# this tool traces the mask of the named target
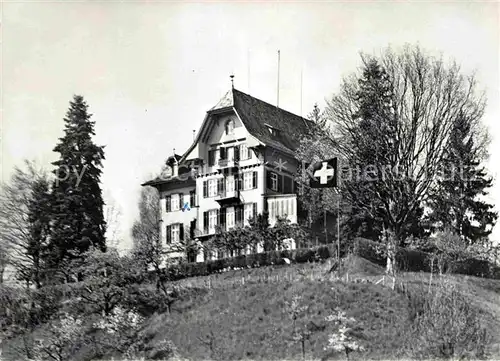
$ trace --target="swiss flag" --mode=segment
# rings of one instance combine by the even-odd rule
[[[310,188],[317,188],[338,187],[338,158],[333,158],[331,159],[322,161],[314,163],[311,170],[310,175]]]

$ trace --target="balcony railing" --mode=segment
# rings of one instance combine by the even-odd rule
[[[228,231],[234,228],[240,227],[244,227],[244,223],[243,221],[240,221],[236,222],[232,223],[234,224],[228,225],[227,223],[223,225],[217,225],[215,228],[205,227],[204,228],[199,230],[198,235],[205,236],[209,235],[213,235],[217,233],[217,230],[222,231]]]
[[[215,199],[218,203],[222,205],[239,204],[242,202],[241,192],[238,190],[233,190],[229,191],[225,190],[221,190],[216,196]]]
[[[240,191],[234,190],[223,190],[219,192],[218,192],[216,196],[216,199],[235,198],[239,198],[240,194]]]
[[[285,194],[281,195],[276,195],[267,197],[267,207],[269,214],[269,220],[271,227],[275,224],[278,218],[286,218],[292,223],[297,223],[297,198],[296,194]]]
[[[238,160],[237,158],[233,158],[231,159],[219,159],[218,162],[218,166],[222,168],[229,167],[233,167],[238,166],[239,161]]]

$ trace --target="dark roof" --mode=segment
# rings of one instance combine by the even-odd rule
[[[301,135],[305,134],[313,123],[306,119],[251,96],[235,89],[232,89],[233,101],[233,105],[235,109],[249,133],[265,144],[279,150],[294,152],[298,147],[300,143]],[[278,131],[274,135],[269,130],[269,126]]]
[[[168,184],[170,188],[174,189],[179,188],[181,188],[191,186],[195,186],[196,182],[193,178],[185,179],[179,179],[175,177],[165,178],[163,178],[159,176],[154,179],[141,184],[141,186],[147,186],[158,187],[161,185]]]
[[[166,163],[166,164],[171,166],[172,165],[177,161],[178,164],[179,160],[183,157],[177,154],[174,154],[174,155],[167,158]]]
[[[300,144],[300,140],[303,135],[309,131],[310,127],[315,124],[311,121],[254,97],[233,88],[227,92],[219,102],[207,112],[207,116],[202,127],[204,128],[211,115],[223,113],[230,111],[235,110],[249,133],[267,146],[289,153],[293,154]],[[198,142],[202,133],[201,130],[195,141],[189,148],[182,157],[176,154],[168,158],[167,163],[172,162],[174,158],[179,162],[186,157]],[[172,179],[164,180],[158,178],[143,184],[156,186],[160,184],[171,183]],[[276,131],[272,134],[269,129],[269,126]]]

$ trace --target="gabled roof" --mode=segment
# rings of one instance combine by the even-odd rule
[[[265,144],[279,150],[293,152],[299,147],[301,136],[309,131],[314,123],[306,119],[237,90],[232,88],[233,102],[234,108],[248,131],[252,135]],[[278,131],[273,134],[269,131],[269,126]]]
[[[200,140],[203,134],[207,132],[209,127],[209,123],[212,115],[224,113],[227,111],[234,111],[241,120],[244,126],[251,135],[265,145],[287,153],[294,154],[295,150],[299,147],[301,136],[308,132],[314,123],[311,121],[251,96],[236,89],[232,88],[219,100],[217,104],[208,111],[196,139],[182,157],[177,156],[168,158],[171,163],[174,159],[182,163]],[[166,182],[158,178],[142,185],[155,185]],[[269,128],[274,129],[273,133],[270,132]]]
[[[285,152],[293,154],[298,147],[300,142],[301,136],[307,132],[314,123],[311,121],[251,96],[236,89],[232,88],[222,97],[216,105],[209,110],[198,135],[191,147],[186,152],[182,157],[183,161],[199,141],[206,127],[211,115],[218,114],[222,112],[234,110],[239,117],[250,134],[261,142],[266,145]],[[272,134],[269,129],[270,127],[277,131]]]
[[[219,101],[215,106],[210,109],[210,111],[220,110],[221,109],[230,108],[234,106],[234,102],[233,97],[232,90],[229,90]]]

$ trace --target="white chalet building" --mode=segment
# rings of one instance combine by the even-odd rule
[[[293,223],[297,223],[297,200],[294,179],[298,166],[294,151],[298,147],[300,137],[313,125],[310,121],[232,88],[216,105],[207,112],[200,129],[193,143],[182,156],[176,154],[167,159],[167,173],[142,185],[156,187],[160,194],[161,222],[161,241],[170,252],[169,257],[185,257],[176,251],[176,244],[188,238],[202,243],[215,234],[216,226],[224,230],[248,224],[250,218],[267,210],[271,227],[278,217],[286,217]],[[190,261],[201,261],[219,256],[199,251],[199,255],[192,255]],[[262,251],[261,247],[248,251]]]

